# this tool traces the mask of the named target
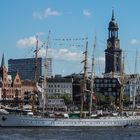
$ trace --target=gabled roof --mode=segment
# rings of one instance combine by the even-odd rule
[[[21,84],[21,82],[18,72],[17,73],[14,79],[13,84],[18,83],[16,84]]]

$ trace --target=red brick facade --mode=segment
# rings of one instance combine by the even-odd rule
[[[11,99],[11,101],[17,99],[21,101],[24,100],[24,93],[27,92],[33,93],[33,92],[35,88],[35,84],[31,81],[21,81],[20,77],[18,73],[18,71],[15,77],[10,77],[12,76],[8,75],[7,68],[5,66],[1,65],[0,70],[0,84],[1,82],[0,86],[2,87],[0,87],[2,91],[1,95],[1,99],[4,100],[10,101]]]

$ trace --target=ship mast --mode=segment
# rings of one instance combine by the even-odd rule
[[[50,38],[50,31],[49,31],[46,45],[46,49],[45,60],[45,64],[44,65],[45,69],[44,74],[43,87],[44,91],[43,89],[42,95],[43,107],[43,114],[45,110],[45,106],[47,103],[47,98],[48,100],[47,95],[47,88],[46,90],[47,84],[47,64],[48,58],[47,60],[48,56],[48,49]]]
[[[92,110],[92,106],[93,94],[94,90],[93,92],[94,84],[94,69],[95,61],[94,57],[95,53],[94,55],[95,51],[96,43],[96,35],[95,38],[93,48],[92,61],[91,75],[91,82],[89,83],[91,83],[90,87],[91,85],[90,89],[91,87],[90,99],[89,112],[89,116],[91,116]]]
[[[35,86],[37,85],[36,84],[38,80],[38,34],[36,37],[36,48],[34,52],[35,52],[35,72],[34,75],[35,73],[34,78],[34,82]],[[32,111],[34,114],[35,110],[35,106],[34,108],[35,104],[35,97],[36,91],[36,87],[35,87],[34,92],[32,95]]]
[[[123,55],[123,62],[122,67],[121,80],[121,89],[120,93],[119,97],[120,95],[119,100],[119,111],[120,115],[122,115],[123,109],[123,101],[124,87],[124,53]]]
[[[82,90],[81,99],[80,112],[80,118],[83,118],[83,114],[82,116],[83,112],[84,100],[84,99],[86,88],[86,77],[87,63],[87,51],[88,45],[88,41],[86,41],[86,48],[85,52],[82,53],[85,55],[85,59],[80,63],[84,63],[84,71],[83,78],[82,87],[83,85]]]
[[[135,108],[135,104],[136,92],[137,78],[137,61],[138,55],[138,51],[136,51],[135,65],[134,75],[135,74],[134,76],[134,80],[133,84],[134,82],[134,87],[133,100],[133,110]],[[135,76],[136,76],[136,77],[135,78]]]
[[[38,80],[38,60],[37,62],[38,56],[38,34],[36,37],[36,48],[34,52],[35,52],[35,73],[34,78],[35,84]]]

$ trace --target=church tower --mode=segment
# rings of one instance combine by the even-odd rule
[[[2,56],[2,59],[0,69],[0,76],[3,83],[3,87],[8,87],[8,80],[7,69],[5,65],[4,57],[4,53]]]
[[[115,20],[114,14],[114,10],[112,10],[112,17],[110,23],[109,21],[108,34],[107,45],[107,49],[105,51],[105,73],[111,73],[109,72],[117,73],[121,73],[122,71],[122,50],[120,48],[120,41],[118,37],[118,30],[119,30],[117,22]]]

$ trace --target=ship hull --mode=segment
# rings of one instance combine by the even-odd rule
[[[109,126],[118,126],[135,125],[139,125],[140,123],[140,118],[139,116],[133,117],[112,117],[96,119],[76,119],[52,118],[44,118],[39,116],[39,117],[30,116],[18,115],[0,115],[0,126],[5,127],[78,127],[76,126],[83,127],[98,127],[104,126],[102,127]]]

